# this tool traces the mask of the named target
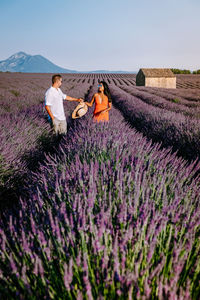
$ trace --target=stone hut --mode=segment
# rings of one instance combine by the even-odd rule
[[[136,77],[136,85],[139,86],[153,87],[168,88],[176,88],[176,77],[173,72],[169,69],[149,68],[141,68],[137,74]]]

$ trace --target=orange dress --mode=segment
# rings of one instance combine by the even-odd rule
[[[111,103],[109,103],[108,98],[105,94],[101,103],[101,97],[98,93],[95,97],[95,108],[93,114],[93,120],[98,122],[103,121],[109,121],[109,112],[107,111],[100,114],[97,114],[100,112],[108,108],[109,107],[111,107]]]

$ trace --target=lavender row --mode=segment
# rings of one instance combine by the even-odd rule
[[[147,89],[144,90],[139,88],[133,87],[128,87],[120,86],[121,89],[130,94],[140,99],[146,103],[151,105],[157,107],[167,110],[179,113],[183,113],[184,115],[199,119],[200,115],[200,106],[196,106],[195,108],[188,107],[184,105],[180,99],[172,98],[164,92],[162,96],[153,94]],[[170,98],[170,101],[166,100]],[[181,103],[178,102],[181,101]]]
[[[48,156],[36,174],[30,174],[27,180],[27,193],[30,199],[20,199],[20,211],[10,215],[8,211],[1,220],[0,239],[1,246],[0,259],[0,294],[5,298],[13,299],[17,296],[20,299],[36,297],[47,299],[63,298],[70,299],[146,299],[150,298],[169,299],[197,299],[199,283],[199,240],[200,216],[199,197],[200,193],[199,178],[194,176],[199,169],[200,165],[190,164],[171,153],[169,149],[161,150],[159,145],[150,143],[139,133],[128,126],[119,112],[114,107],[111,111],[109,124],[97,124],[92,121],[92,110],[90,109],[87,115],[75,123],[61,143],[57,155]],[[96,88],[92,88],[87,98],[89,101]]]
[[[200,76],[198,75],[178,75],[180,74],[176,75],[177,77],[177,87],[181,89],[184,88],[184,89],[188,89],[192,90],[190,89],[199,90],[200,88]]]
[[[182,104],[188,107],[192,107],[191,108],[199,106],[200,100],[199,90],[183,89],[168,89],[162,88],[144,87],[136,87],[137,89],[151,93],[162,97],[170,101],[173,101],[177,103],[178,104]]]
[[[172,146],[174,151],[177,151],[179,155],[191,160],[194,160],[195,158],[199,158],[200,154],[200,124],[199,120],[193,120],[189,117],[185,116],[180,113],[176,113],[162,109],[151,106],[145,103],[138,98],[127,93],[121,89],[115,86],[110,86],[114,103],[123,113],[125,117],[135,128],[141,132],[146,136],[156,142],[161,142],[164,147]]]

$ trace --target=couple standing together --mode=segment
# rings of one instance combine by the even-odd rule
[[[75,98],[68,96],[62,92],[60,88],[62,83],[62,77],[59,73],[52,76],[52,86],[46,91],[45,96],[45,107],[48,113],[49,120],[53,128],[54,134],[66,134],[67,130],[67,125],[65,113],[64,114],[63,100],[74,101],[80,102],[85,104],[90,107],[95,103],[95,106],[93,114],[93,120],[98,122],[102,121],[107,123],[109,120],[109,115],[108,111],[110,110],[112,105],[110,92],[108,86],[106,82],[102,81],[98,84],[98,92],[93,95],[91,102],[86,102],[81,98]]]

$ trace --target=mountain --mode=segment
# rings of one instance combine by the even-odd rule
[[[138,72],[134,71],[133,72],[129,71],[117,71],[103,70],[95,70],[97,71],[93,71],[83,72],[84,73],[104,73],[111,74],[115,73],[120,74],[135,74]]]
[[[93,71],[77,71],[73,70],[65,69],[54,64],[50,61],[44,57],[40,55],[29,55],[24,52],[19,52],[2,61],[0,61],[0,71],[7,72],[5,71],[14,72],[35,73],[131,73],[137,73],[138,72],[118,71],[99,70]]]
[[[50,61],[44,57],[40,55],[29,55],[23,52],[19,52],[2,61],[0,61],[0,71],[20,72],[31,73],[77,73],[76,71],[62,68],[54,64]]]

